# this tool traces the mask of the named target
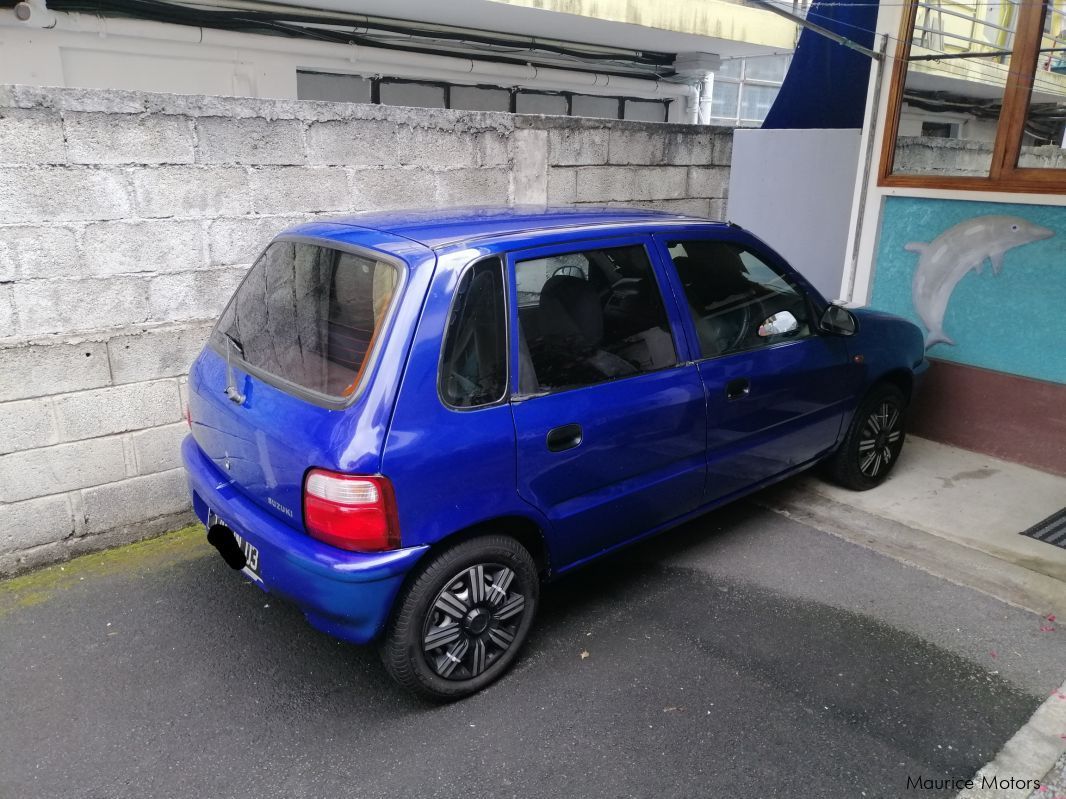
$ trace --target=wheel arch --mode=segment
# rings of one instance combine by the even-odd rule
[[[909,405],[911,401],[914,385],[914,376],[911,370],[902,367],[887,371],[872,381],[866,393],[868,394],[879,386],[885,384],[892,385],[899,389],[903,394],[905,402]]]
[[[464,542],[482,535],[492,534],[505,535],[516,539],[531,555],[542,579],[548,577],[551,572],[550,552],[542,529],[533,519],[519,515],[504,515],[484,520],[459,529],[439,539],[432,544],[422,560],[426,562],[438,553]]]

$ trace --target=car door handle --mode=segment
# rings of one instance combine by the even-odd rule
[[[738,399],[749,394],[751,386],[749,378],[738,378],[727,382],[725,389],[726,395],[728,400],[733,400]]]
[[[574,448],[581,444],[583,437],[583,431],[579,424],[573,423],[551,429],[547,434],[546,441],[548,450],[554,452],[559,452]]]

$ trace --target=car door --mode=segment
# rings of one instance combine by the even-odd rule
[[[697,366],[706,390],[708,429],[708,501],[718,500],[758,485],[817,458],[836,444],[848,399],[854,395],[860,376],[858,367],[851,363],[843,339],[819,332],[816,315],[823,301],[775,255],[748,239],[730,239],[731,230],[657,236],[661,255],[675,266],[670,278],[683,301],[689,334],[698,353]]]
[[[629,237],[576,243],[515,253],[507,258],[514,290],[512,351],[515,379],[511,404],[517,439],[518,486],[520,495],[549,518],[554,567],[561,569],[694,510],[702,501],[705,478],[706,419],[703,388],[696,365],[685,357],[687,343],[679,329],[682,319],[672,294],[661,290],[663,277],[649,256],[650,237]]]

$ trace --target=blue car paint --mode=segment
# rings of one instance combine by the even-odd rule
[[[316,627],[360,644],[380,635],[405,578],[431,547],[473,527],[521,525],[542,537],[550,577],[802,470],[835,450],[864,391],[886,375],[915,375],[925,368],[921,332],[912,324],[885,314],[857,311],[861,329],[851,338],[822,335],[717,359],[702,359],[682,288],[665,247],[666,239],[708,236],[750,245],[780,268],[789,268],[769,247],[738,227],[650,211],[522,208],[382,213],[303,225],[281,234],[333,246],[362,248],[399,263],[405,273],[393,313],[380,334],[382,344],[352,402],[344,408],[321,407],[233,367],[246,401],[239,406],[225,398],[225,354],[206,346],[189,373],[192,430],[182,449],[196,511],[204,523],[210,508],[261,551],[262,587],[292,599]],[[635,243],[646,246],[662,293],[678,356],[677,367],[544,396],[522,397],[518,390],[514,258],[573,248]],[[485,257],[501,257],[508,267],[511,396],[492,406],[459,410],[444,405],[436,391],[442,338],[454,291],[465,269]],[[385,554],[353,554],[316,541],[302,530],[302,484],[311,467],[390,477],[396,491],[403,549]],[[574,422],[582,424],[585,440],[576,449],[550,454],[543,445],[547,429]],[[750,377],[753,391],[740,401],[724,401],[724,384],[736,376]],[[827,303],[802,277],[788,270],[819,314]]]

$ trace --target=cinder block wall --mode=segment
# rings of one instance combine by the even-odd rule
[[[376,209],[464,204],[565,203],[651,206],[718,218],[724,214],[732,131],[662,124],[327,103],[0,86],[0,574],[175,528],[191,518],[179,456],[186,372],[216,316],[257,254],[275,232],[313,217]]]

